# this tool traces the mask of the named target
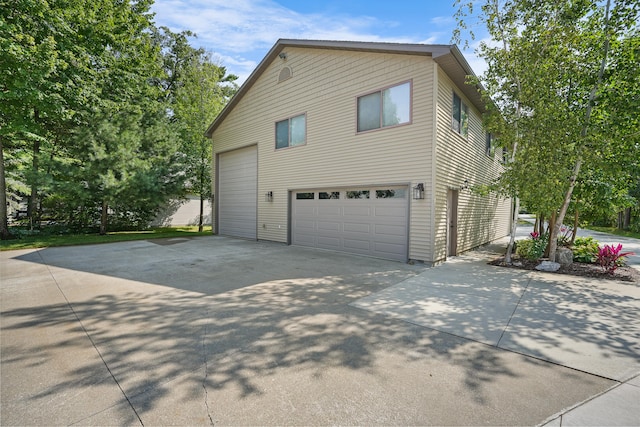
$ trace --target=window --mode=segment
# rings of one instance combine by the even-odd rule
[[[454,93],[453,96],[453,104],[452,125],[452,129],[466,137],[468,134],[468,107],[461,99],[458,95]]]
[[[485,151],[486,155],[492,158],[494,157],[495,149],[494,151],[493,142],[493,137],[491,133],[487,133],[486,136],[486,142]]]
[[[340,193],[338,192],[320,192],[319,195],[319,199],[339,199]]]
[[[406,190],[404,189],[388,189],[384,190],[376,190],[376,198],[380,199],[383,198],[405,198]]]
[[[370,198],[370,194],[369,190],[365,190],[361,191],[346,191],[346,198],[349,199],[368,199]]]
[[[306,116],[303,114],[276,123],[276,149],[304,145],[306,142]]]
[[[361,132],[409,123],[411,119],[411,82],[406,82],[389,88],[359,97],[357,101],[357,131]]]
[[[296,199],[299,200],[305,200],[314,199],[315,192],[303,192],[301,193],[296,193]]]

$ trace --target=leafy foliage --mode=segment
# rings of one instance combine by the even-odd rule
[[[516,254],[521,257],[531,260],[535,260],[540,259],[543,255],[548,242],[549,235],[545,233],[546,234],[541,235],[536,232],[533,232],[528,239],[518,241],[516,248]]]
[[[622,252],[622,244],[618,244],[617,246],[611,245],[605,245],[604,247],[600,247],[598,251],[597,260],[598,264],[602,267],[604,271],[608,272],[609,274],[613,274],[618,267],[624,264],[625,257],[629,255],[634,255],[634,252]]]
[[[0,154],[5,154],[1,169],[2,205],[14,208],[20,200],[27,199],[30,227],[37,228],[42,221],[64,223],[71,230],[98,226],[103,234],[112,226],[122,229],[144,227],[167,200],[178,198],[195,187],[207,199],[210,185],[208,142],[202,137],[207,124],[213,119],[233,92],[235,76],[227,76],[225,68],[213,64],[203,50],[191,48],[188,38],[196,35],[188,31],[178,34],[154,26],[150,9],[153,0],[72,0],[66,1],[0,0]],[[1,211],[0,235],[6,237],[7,209]]]
[[[589,263],[594,263],[597,258],[599,250],[599,242],[592,237],[581,237],[575,239],[572,249],[573,251],[573,260],[578,262]]]

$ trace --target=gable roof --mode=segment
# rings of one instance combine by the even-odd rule
[[[376,42],[341,41],[307,40],[291,39],[279,39],[225,107],[207,129],[205,135],[210,138],[216,128],[249,90],[272,61],[287,47],[318,49],[328,49],[367,52],[390,53],[409,55],[430,56],[445,72],[452,80],[460,90],[473,104],[481,113],[486,110],[480,91],[481,87],[466,84],[466,76],[475,76],[475,74],[456,45],[434,45]]]

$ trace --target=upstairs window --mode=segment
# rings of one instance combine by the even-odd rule
[[[493,137],[491,133],[486,133],[486,141],[485,152],[488,157],[493,158],[495,152],[493,144]]]
[[[453,93],[452,124],[452,129],[467,138],[468,132],[468,108],[467,106],[456,93]]]
[[[362,132],[387,127],[395,126],[410,123],[411,119],[411,82],[407,82],[378,91],[357,98],[357,131]]]
[[[304,145],[306,142],[306,115],[302,114],[276,123],[276,149]]]

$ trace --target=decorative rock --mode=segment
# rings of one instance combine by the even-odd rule
[[[561,267],[561,264],[555,262],[547,261],[542,261],[539,265],[535,267],[536,270],[543,271],[555,272],[556,271]]]
[[[556,261],[562,265],[568,265],[572,264],[573,260],[573,253],[571,249],[562,247],[563,248],[558,248],[556,254]]]

